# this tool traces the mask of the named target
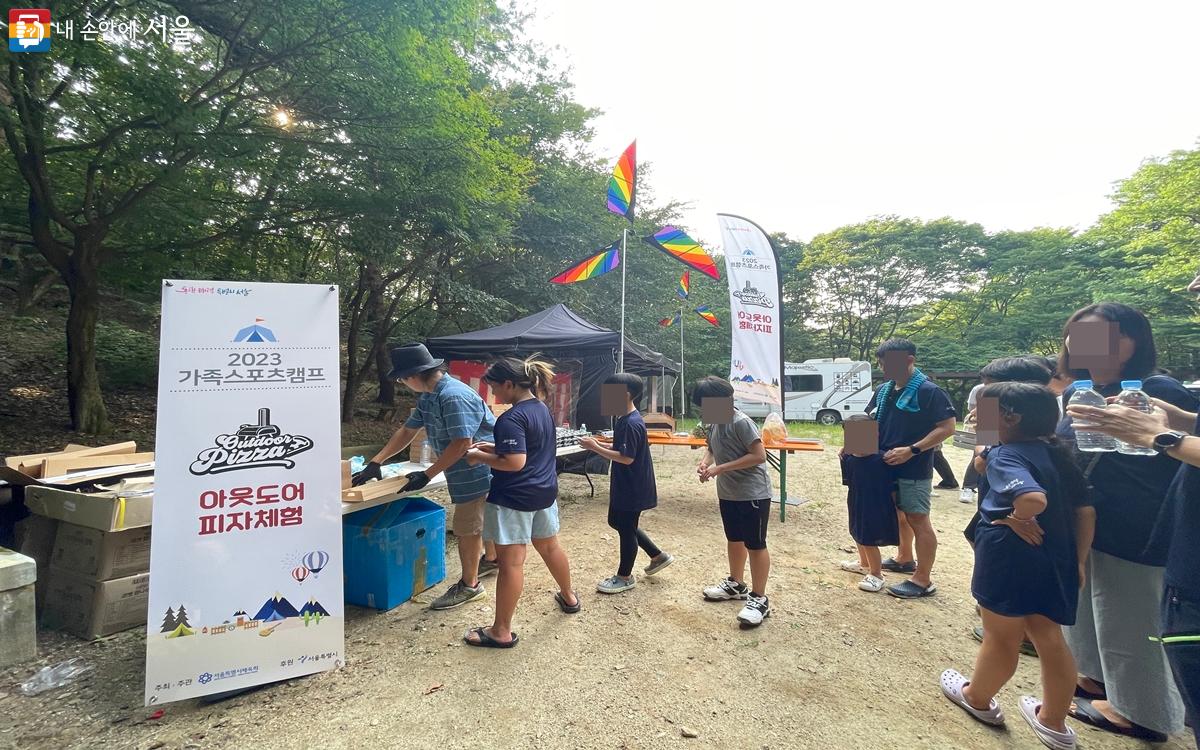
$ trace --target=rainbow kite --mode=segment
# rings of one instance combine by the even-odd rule
[[[610,272],[620,265],[620,242],[615,242],[594,255],[581,262],[551,279],[552,284],[569,284],[594,278]]]
[[[708,305],[702,305],[694,309],[696,313],[705,320],[714,326],[719,327],[719,321],[715,315],[708,310],[710,309]]]
[[[643,238],[644,241],[682,263],[715,279],[719,279],[719,273],[712,257],[689,236],[681,230],[671,226],[666,226],[651,236]]]
[[[688,299],[690,286],[690,271],[685,271],[681,277],[679,283],[679,287],[676,291],[677,296],[684,300]]]
[[[676,313],[675,317],[662,319],[659,321],[659,325],[665,327],[669,327],[678,323],[681,321],[681,317],[679,313]]]
[[[623,153],[617,163],[608,184],[607,193],[607,206],[609,211],[623,216],[632,223],[634,216],[634,207],[636,196],[636,139]]]

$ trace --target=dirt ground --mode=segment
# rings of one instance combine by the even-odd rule
[[[836,570],[850,543],[835,450],[792,457],[789,490],[809,502],[788,509],[788,522],[771,526],[773,615],[758,630],[740,631],[734,620],[737,604],[702,602],[700,588],[726,574],[723,539],[713,489],[694,480],[695,453],[680,448],[655,449],[661,506],[645,516],[644,528],[679,561],[654,578],[641,578],[636,589],[613,598],[594,593],[594,583],[615,570],[616,536],[605,524],[607,481],[599,480],[597,499],[589,499],[584,479],[567,475],[562,482],[562,536],[585,608],[576,616],[561,615],[552,600],[553,582],[532,551],[516,627],[523,641],[512,651],[477,651],[461,645],[464,630],[490,622],[491,601],[434,614],[415,601],[383,614],[351,607],[346,621],[347,666],[337,671],[267,687],[214,705],[193,701],[166,705],[161,716],[141,706],[144,631],[133,631],[91,644],[43,631],[39,662],[0,672],[0,748],[207,748],[320,746],[330,748],[656,748],[668,746],[726,748],[1040,748],[1016,709],[1019,695],[1038,691],[1038,661],[1023,655],[1017,676],[999,697],[1010,721],[1007,730],[985,729],[943,699],[936,682],[943,668],[970,669],[977,645],[969,633],[976,622],[969,590],[971,555],[960,533],[972,510],[949,491],[935,495],[933,519],[942,539],[935,575],[940,591],[933,599],[910,603],[856,590],[859,577]],[[37,668],[79,655],[96,668],[74,684],[30,698],[18,694],[15,686]],[[1132,748],[1134,742],[1075,724],[1082,748]],[[966,451],[947,448],[952,465],[965,466]],[[1158,746],[1170,750],[1195,747],[1189,737]],[[447,570],[457,572],[457,557],[451,546]],[[439,585],[421,597],[427,601],[444,589]]]

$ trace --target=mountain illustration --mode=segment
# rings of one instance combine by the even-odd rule
[[[277,592],[273,598],[267,600],[262,607],[254,617],[255,620],[268,621],[276,621],[299,616],[299,613],[289,601]]]
[[[330,616],[328,612],[324,609],[322,605],[314,599],[310,598],[310,600],[301,608],[300,613],[301,616],[308,615],[320,615],[324,617]]]

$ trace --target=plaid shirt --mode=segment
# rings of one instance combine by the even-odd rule
[[[454,440],[466,438],[476,441],[492,442],[495,417],[480,396],[473,389],[445,373],[433,391],[419,395],[414,410],[404,425],[413,429],[425,428],[429,443],[440,455]],[[491,480],[491,471],[487,465],[470,466],[463,458],[445,471],[452,502],[465,502],[488,494]]]

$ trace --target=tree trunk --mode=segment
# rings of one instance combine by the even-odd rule
[[[347,360],[341,418],[342,423],[349,423],[353,421],[354,408],[359,380],[357,359],[358,341],[362,323],[362,313],[361,302],[364,294],[365,268],[360,263],[358,280],[354,293],[347,304],[351,314],[347,335]]]
[[[390,355],[385,345],[376,349],[376,365],[379,388],[379,402],[386,406],[395,406],[395,382],[387,377],[391,368]]]
[[[72,428],[76,431],[93,434],[108,433],[109,424],[96,366],[96,327],[99,311],[99,286],[97,269],[93,261],[97,248],[77,247],[71,257],[70,272],[66,278],[70,299],[70,306],[66,325],[68,398]]]

